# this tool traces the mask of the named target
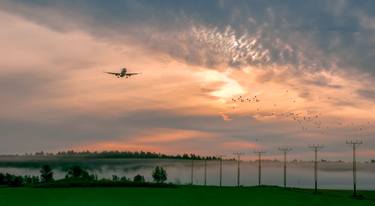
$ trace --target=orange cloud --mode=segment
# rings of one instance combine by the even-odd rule
[[[149,134],[142,136],[138,136],[135,138],[133,138],[135,142],[147,144],[152,143],[165,143],[176,142],[186,140],[214,138],[214,135],[207,133],[198,131],[190,130],[186,130],[166,129],[156,129],[151,132],[154,134]]]
[[[138,150],[148,151],[168,153],[173,153],[190,152],[181,150],[184,146],[183,142],[180,147],[170,147],[170,144],[178,143],[187,140],[200,140],[205,139],[212,140],[216,139],[214,135],[209,133],[191,130],[182,130],[161,128],[157,128],[148,133],[135,136],[130,138],[124,139],[96,142],[85,144],[78,146],[73,149],[80,150],[90,150],[94,151],[115,150],[140,151]]]
[[[225,142],[221,144],[221,147],[228,150],[239,150],[254,149],[258,148],[261,146],[256,143],[248,141],[235,140],[233,141]]]
[[[375,155],[375,150],[373,149],[369,149],[363,150],[359,149],[358,152],[358,156],[369,157],[374,157]]]
[[[155,152],[163,150],[160,148],[162,147],[141,144],[127,143],[115,141],[107,141],[105,142],[98,142],[90,144],[83,145],[75,147],[72,149],[79,151],[87,151],[85,150],[94,151],[144,151],[151,151]]]
[[[221,116],[224,121],[231,121],[232,119],[230,116],[224,113],[221,113]]]

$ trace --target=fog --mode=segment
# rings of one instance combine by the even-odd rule
[[[167,182],[179,184],[191,184],[191,160],[172,160],[150,159],[72,159],[55,160],[49,159],[48,161],[39,159],[27,160],[20,158],[16,160],[6,161],[3,157],[0,161],[0,172],[5,173],[10,173],[18,175],[39,175],[39,169],[42,164],[49,163],[54,169],[54,176],[56,179],[63,178],[68,167],[74,165],[80,165],[99,178],[112,178],[112,175],[123,176],[131,178],[138,174],[144,175],[146,180],[152,181],[151,173],[154,167],[158,165],[166,169],[168,176]],[[352,164],[341,162],[320,162],[318,172],[319,178],[318,182],[320,188],[333,189],[350,189],[352,186]],[[292,187],[313,188],[313,162],[288,162],[287,167],[287,184]],[[283,175],[282,162],[274,161],[266,161],[262,163],[262,184],[269,185],[277,185],[282,186],[283,182]],[[367,163],[358,163],[358,189],[375,189],[375,164]],[[247,186],[256,185],[258,182],[258,162],[242,161],[240,165],[240,179],[241,185]],[[223,177],[222,182],[224,186],[235,186],[237,183],[237,162],[227,160],[223,162]],[[219,185],[219,161],[207,161],[207,185]],[[194,176],[194,184],[199,185],[204,185],[204,161],[195,159],[193,172]]]

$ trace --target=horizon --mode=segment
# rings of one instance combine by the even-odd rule
[[[168,157],[165,159],[186,160],[191,160],[191,154],[199,158],[203,158],[203,159],[193,159],[199,161],[204,161],[204,157],[205,158],[211,158],[209,157],[219,158],[222,156],[223,161],[237,161],[237,157],[235,154],[227,155],[206,155],[182,153],[178,153],[168,154],[155,152],[143,151],[128,151],[110,150],[94,151],[84,150],[80,151],[70,150],[65,151],[61,151],[53,152],[42,151],[30,153],[18,153],[0,154],[0,157],[36,157],[67,156],[74,155],[78,157],[86,155],[86,153],[99,155],[106,153],[142,153],[149,153],[159,155],[164,155]],[[258,156],[252,153],[245,153],[241,155],[240,161],[247,162],[258,162]],[[288,154],[287,162],[314,162],[313,158],[296,158],[295,156]],[[351,159],[347,160],[337,159],[327,159],[321,156],[318,156],[318,162],[325,162],[348,163],[352,163]],[[283,158],[278,155],[270,156],[262,155],[262,161],[274,161],[283,162]],[[164,159],[166,158],[160,157],[123,157],[119,159]],[[357,159],[357,163],[370,163],[372,164],[375,159],[366,159],[362,158],[359,162]],[[220,159],[208,159],[211,161],[217,161]],[[183,158],[184,154],[189,156],[187,158]],[[73,152],[74,154],[68,153]],[[180,157],[181,159],[177,158]]]
[[[373,64],[375,56],[375,1],[312,1],[294,2],[209,0],[202,2],[176,0],[154,1],[117,1],[105,2],[98,0],[69,2],[53,0],[46,2],[38,0],[6,0],[0,2],[0,21],[2,25],[0,36],[0,72],[0,99],[2,106],[0,113],[0,155],[32,153],[39,151],[56,152],[66,150],[99,150],[147,151],[165,154],[198,154],[203,156],[232,155],[237,152],[267,151],[264,158],[281,159],[280,147],[289,147],[293,149],[288,155],[288,159],[313,159],[313,153],[307,146],[320,143],[325,146],[319,153],[319,158],[332,161],[342,160],[346,162],[352,160],[352,148],[345,141],[360,140],[364,143],[357,148],[358,161],[369,161],[375,158],[375,70]],[[118,72],[125,67],[128,72],[141,74],[125,78],[117,78],[104,72]],[[245,158],[256,158],[252,153]]]

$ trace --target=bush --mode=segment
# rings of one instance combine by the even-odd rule
[[[137,174],[139,175],[134,176],[133,181],[133,182],[140,183],[144,183],[145,181],[145,180],[144,176]]]
[[[26,175],[22,178],[24,179],[24,183],[27,184],[35,184],[40,183],[40,180],[38,176],[30,176]]]
[[[79,166],[73,166],[69,168],[67,173],[66,178],[80,179],[83,180],[95,180],[95,176],[93,175],[89,175],[89,173],[85,170]]]
[[[19,187],[23,185],[24,185],[24,180],[22,176],[13,176],[13,179],[12,177],[11,181],[8,182],[8,186],[13,187]]]
[[[155,182],[158,183],[164,183],[167,179],[167,175],[166,170],[162,167],[156,166],[152,173],[152,176]]]
[[[5,174],[0,174],[0,184],[3,185],[7,185],[11,187],[16,187],[21,186],[25,184],[25,181],[23,177],[22,176],[18,176],[7,173],[4,175]]]
[[[116,175],[112,175],[112,181],[119,181],[121,179]]]
[[[124,176],[120,178],[120,181],[125,182],[131,181],[125,176]]]
[[[6,183],[6,179],[4,174],[2,173],[0,173],[0,185],[5,185]]]

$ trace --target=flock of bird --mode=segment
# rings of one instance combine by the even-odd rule
[[[256,113],[252,115],[256,115],[266,117],[270,117],[274,118],[290,120],[296,123],[299,128],[303,131],[307,131],[316,132],[323,134],[327,134],[332,129],[337,128],[350,130],[356,132],[364,132],[375,125],[370,121],[358,123],[351,122],[347,122],[342,120],[333,120],[329,118],[325,118],[320,112],[308,111],[298,111],[276,112],[281,110],[277,103],[273,103],[269,104],[268,108],[262,111],[262,106],[260,97],[255,95],[256,96],[243,97],[245,96],[239,96],[231,99],[232,103],[232,108],[234,109],[238,108],[242,104],[251,104],[256,107]],[[286,97],[286,99],[289,103],[293,104],[297,104],[297,98]],[[275,109],[275,111],[271,112],[269,111]],[[286,90],[286,94],[290,91]]]

